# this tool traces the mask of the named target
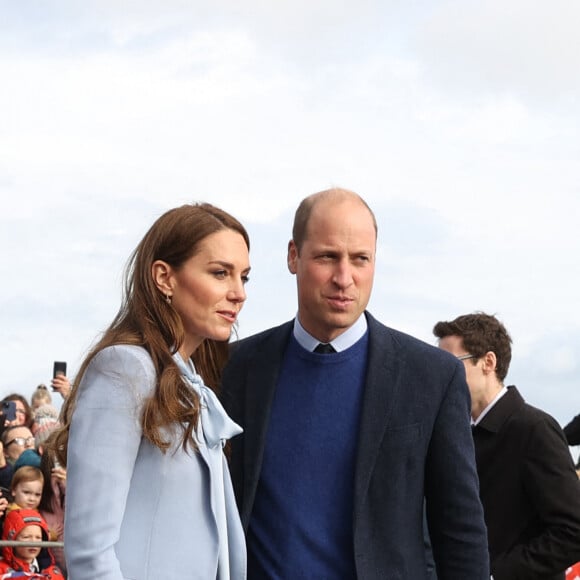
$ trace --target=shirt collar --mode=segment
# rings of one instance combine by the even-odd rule
[[[343,351],[352,346],[363,337],[367,330],[368,324],[366,318],[363,312],[354,324],[334,339],[330,343],[337,352]],[[298,343],[306,350],[312,352],[320,342],[306,331],[301,324],[296,316],[294,323],[293,334]]]
[[[507,387],[503,386],[501,390],[497,394],[491,402],[486,406],[482,412],[477,418],[476,420],[472,421],[472,426],[475,426],[479,424],[485,416],[493,407],[500,399],[501,397],[507,393]]]

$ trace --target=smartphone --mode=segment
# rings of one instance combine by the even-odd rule
[[[67,364],[66,362],[60,361],[56,361],[54,362],[53,371],[53,378],[59,375],[65,375],[66,377]]]
[[[4,421],[14,421],[16,418],[16,405],[15,401],[3,401],[1,405],[0,415],[4,417]]]

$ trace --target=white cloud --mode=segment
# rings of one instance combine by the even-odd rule
[[[169,207],[195,200],[207,200],[225,207],[248,224],[252,235],[252,281],[239,332],[243,336],[294,315],[294,281],[285,268],[285,252],[294,206],[307,194],[336,184],[355,189],[368,198],[380,221],[380,253],[372,310],[380,319],[429,341],[434,322],[478,309],[499,313],[514,334],[515,372],[528,391],[562,419],[579,400],[573,392],[564,406],[543,389],[539,351],[549,351],[550,380],[559,396],[571,390],[569,362],[580,349],[577,297],[580,278],[573,260],[580,253],[578,175],[578,49],[574,26],[578,4],[559,0],[551,5],[482,3],[329,2],[195,2],[138,2],[58,2],[9,4],[0,31],[0,108],[5,112],[0,130],[0,188],[3,204],[0,214],[0,244],[6,281],[0,291],[0,348],[4,369],[0,390],[31,389],[50,374],[53,360],[67,359],[73,370],[91,341],[108,323],[118,308],[122,268],[131,250],[155,218]],[[555,321],[571,341],[563,352],[552,338]]]
[[[572,93],[577,97],[580,90],[580,39],[576,28],[580,17],[580,4],[574,0],[557,0],[547,3],[540,0],[503,2],[499,0],[448,0],[434,4],[429,18],[416,32],[416,41],[425,72],[441,89],[464,93],[515,93],[548,106],[553,99],[561,99],[563,105]]]

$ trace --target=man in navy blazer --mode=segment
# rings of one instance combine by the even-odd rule
[[[356,193],[334,188],[308,197],[298,207],[288,251],[288,268],[297,278],[298,312],[296,319],[236,343],[223,377],[222,400],[229,413],[245,432],[231,442],[231,473],[248,545],[248,579],[422,580],[428,578],[422,519],[425,511],[439,580],[489,580],[487,544],[469,421],[470,402],[463,365],[447,353],[379,323],[366,310],[373,283],[377,227],[373,212]]]

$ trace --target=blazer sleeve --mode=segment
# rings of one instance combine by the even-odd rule
[[[230,475],[238,508],[244,529],[246,531],[249,521],[249,512],[243,501],[244,491],[244,479],[245,471],[244,467],[245,443],[248,426],[246,422],[245,403],[245,377],[246,371],[243,363],[244,357],[233,356],[225,367],[222,377],[220,398],[224,408],[229,416],[244,429],[244,432],[228,441],[227,448],[228,463]]]
[[[146,352],[138,347],[114,346],[99,352],[90,363],[81,382],[69,432],[67,471],[67,501],[65,519],[65,534],[66,558],[69,576],[77,580],[123,580],[119,562],[115,554],[115,545],[118,540],[133,471],[142,436],[140,418],[143,401],[155,386],[155,376],[152,363]]]
[[[580,560],[580,482],[574,470],[571,456],[559,425],[551,417],[544,415],[535,422],[530,432],[523,469],[524,489],[536,511],[540,522],[541,531],[527,542],[517,545],[510,551],[497,557],[494,561],[492,570],[495,580],[516,580],[554,575]]]
[[[470,425],[470,398],[463,367],[458,364],[451,378],[437,414],[428,451],[425,486],[427,521],[439,580],[463,580],[468,579],[489,580],[489,560],[486,528],[479,493],[479,485],[475,461],[474,445]]]

